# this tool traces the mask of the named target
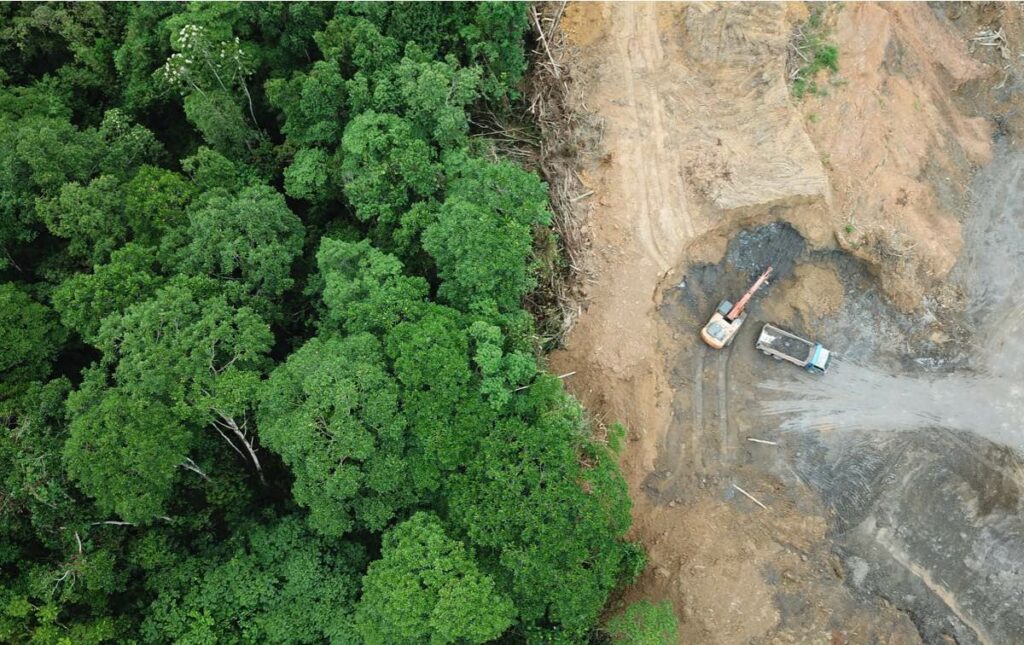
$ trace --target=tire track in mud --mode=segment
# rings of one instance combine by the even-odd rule
[[[961,606],[953,593],[926,568],[911,560],[910,557],[891,534],[891,530],[884,528],[878,528],[874,534],[875,541],[889,553],[893,560],[918,579],[966,626],[973,631],[979,642],[983,645],[992,645],[996,642],[979,623],[971,618]]]
[[[632,133],[629,139],[633,144],[631,163],[621,164],[626,177],[623,185],[640,187],[643,198],[639,204],[641,219],[635,227],[646,255],[655,261],[663,273],[672,267],[684,243],[695,236],[695,229],[684,196],[671,179],[680,164],[679,157],[666,146],[668,137],[663,97],[656,88],[661,84],[651,82],[651,77],[656,77],[665,60],[665,53],[660,40],[655,7],[628,3],[616,8],[623,12],[621,23],[624,32],[617,39],[621,57],[627,64],[620,67],[619,72],[626,89],[626,101],[633,116]]]
[[[735,461],[736,441],[730,429],[728,391],[728,367],[731,354],[730,349],[712,350],[702,347],[696,352],[695,371],[692,389],[691,420],[689,436],[690,460],[680,459],[684,464],[683,471],[696,475],[699,480],[718,475],[725,467]]]
[[[692,369],[684,380],[689,383],[686,407],[681,410],[682,432],[671,433],[666,436],[657,469],[648,480],[648,490],[658,498],[667,501],[692,494],[694,486],[704,488],[711,482],[716,482],[723,471],[736,461],[738,440],[729,415],[729,361],[732,353],[728,350],[716,350],[700,347],[694,354]]]
[[[731,435],[729,427],[728,375],[728,370],[732,352],[727,351],[719,362],[720,366],[717,383],[718,409],[719,409],[718,432],[721,444],[721,462],[731,464],[735,463],[736,445],[735,437]]]
[[[706,351],[698,351],[695,361],[695,371],[692,388],[692,403],[691,410],[692,426],[689,435],[691,462],[689,466],[694,473],[704,473],[707,469],[704,450],[700,444],[703,435],[704,419],[703,401],[704,397],[703,389],[704,375],[704,358]]]

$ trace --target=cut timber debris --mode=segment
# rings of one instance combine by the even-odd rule
[[[541,26],[537,11],[535,7],[531,7],[531,14],[537,29],[538,36],[550,62],[552,67],[552,73],[556,79],[560,79],[560,68],[551,53],[551,51],[548,45],[548,40],[544,30]]]
[[[747,441],[756,443],[760,444],[771,445],[775,446],[779,444],[774,441],[760,439],[751,437],[747,437]]]
[[[539,169],[548,186],[558,250],[567,263],[547,272],[537,294],[528,299],[528,308],[536,315],[544,313],[557,323],[541,332],[547,344],[560,345],[582,312],[583,282],[592,276],[589,267],[590,238],[586,225],[593,207],[588,198],[594,194],[582,181],[583,160],[593,149],[600,137],[601,121],[585,107],[587,94],[583,79],[572,73],[569,44],[559,25],[567,6],[567,2],[542,2],[530,7],[530,26],[535,32],[537,46],[531,55],[531,71],[527,77],[527,111],[540,130],[539,149]],[[541,301],[531,300],[538,295]]]
[[[971,40],[971,48],[973,52],[975,46],[993,47],[998,48],[1003,59],[1008,60],[1011,58],[1005,34],[1001,26],[996,29],[989,27],[979,29]]]
[[[764,510],[768,510],[768,507],[752,495],[742,488],[735,484],[731,486],[744,495]]]
[[[577,373],[576,371],[572,371],[558,376],[559,379],[564,379]],[[512,391],[517,392],[526,389],[532,385],[533,383],[521,386]]]

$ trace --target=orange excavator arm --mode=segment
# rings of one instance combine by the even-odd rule
[[[735,304],[725,317],[730,322],[734,320],[740,316],[751,298],[758,289],[765,283],[773,270],[770,265],[739,300]]]

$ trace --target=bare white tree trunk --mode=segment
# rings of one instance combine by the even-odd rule
[[[246,458],[234,443],[222,432],[222,428],[231,431],[244,447],[248,455],[248,459],[254,467],[260,479],[261,483],[266,483],[258,456],[254,447],[254,440],[249,435],[247,431],[247,420],[243,422],[240,427],[234,418],[217,410],[213,411],[221,418],[213,421],[215,427],[228,442],[244,459]]]

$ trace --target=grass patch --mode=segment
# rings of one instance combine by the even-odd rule
[[[793,95],[798,99],[804,97],[808,93],[821,96],[827,95],[827,88],[817,82],[817,77],[822,70],[828,70],[830,75],[838,72],[839,49],[837,45],[829,40],[829,33],[823,21],[824,10],[815,8],[806,22],[795,28],[790,44],[788,69],[792,85]]]

